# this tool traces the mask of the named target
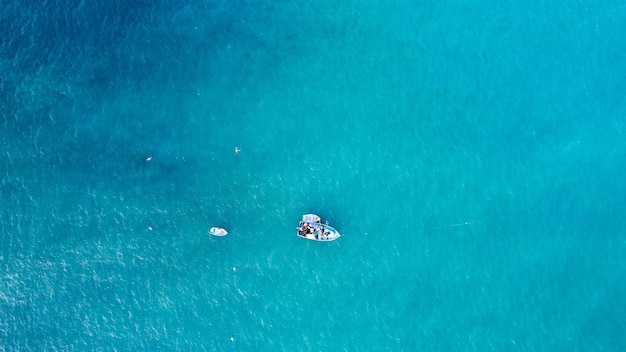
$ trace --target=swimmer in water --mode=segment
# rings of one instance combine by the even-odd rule
[[[238,153],[241,152],[241,151],[242,150],[237,147],[235,147],[235,151],[234,149],[236,155],[240,154]]]

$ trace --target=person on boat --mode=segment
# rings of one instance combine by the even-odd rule
[[[315,239],[323,239],[324,230],[324,226],[322,225],[317,228],[317,231],[314,232],[315,236]]]
[[[300,228],[299,234],[304,237],[306,237],[308,233],[309,234],[311,229],[308,223],[306,222],[305,221],[302,225],[301,230]]]

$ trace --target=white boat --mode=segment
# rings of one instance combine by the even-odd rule
[[[216,236],[224,236],[228,234],[228,233],[225,229],[218,227],[213,227],[209,230],[209,234]]]
[[[341,237],[340,233],[334,228],[326,223],[327,224],[322,224],[320,217],[315,214],[304,214],[297,228],[297,233],[298,237],[304,238],[309,240],[325,242],[329,241],[333,241]]]

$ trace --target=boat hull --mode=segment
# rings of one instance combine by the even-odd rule
[[[334,228],[332,226],[319,223],[313,223],[309,225],[313,230],[309,233],[303,233],[303,227],[304,221],[301,221],[298,227],[297,236],[304,239],[321,242],[326,242],[333,241],[341,237],[341,234]]]
[[[229,233],[225,230],[225,229],[217,227],[213,227],[209,230],[209,234],[220,237],[225,236]]]

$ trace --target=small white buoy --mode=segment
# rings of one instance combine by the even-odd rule
[[[147,162],[148,162],[152,160],[152,156],[150,156],[145,159]]]
[[[233,272],[236,272],[237,271],[236,267],[234,267],[232,268]]]
[[[148,230],[151,231],[154,229],[150,226],[148,226]]]
[[[231,342],[234,342],[235,341],[234,336],[231,336],[230,338]]]

